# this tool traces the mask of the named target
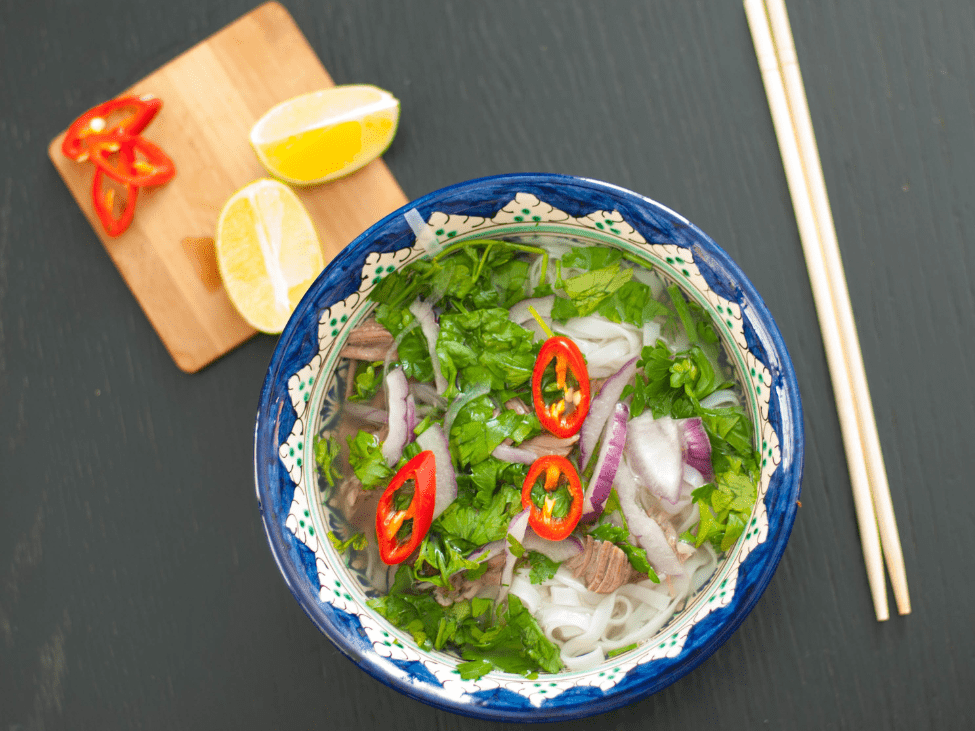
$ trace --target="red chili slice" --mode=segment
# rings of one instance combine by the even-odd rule
[[[542,426],[557,437],[564,438],[571,437],[579,431],[588,412],[590,403],[590,383],[585,361],[577,345],[570,338],[555,336],[545,341],[535,362],[532,377],[533,401],[536,413]],[[551,361],[555,362],[556,383],[563,396],[550,403],[546,403],[542,388],[542,379]],[[569,382],[569,375],[576,382],[575,388]]]
[[[69,128],[62,143],[62,152],[72,160],[82,161],[88,158],[89,146],[92,137],[105,135],[126,136],[138,135],[150,122],[162,106],[161,100],[148,96],[127,96],[111,100],[95,107],[77,118]],[[118,120],[110,124],[113,116]]]
[[[436,496],[436,460],[432,451],[427,450],[408,461],[395,475],[381,497],[377,506],[376,523],[377,542],[382,560],[388,565],[399,564],[409,557],[420,544],[431,526]],[[409,504],[405,509],[394,509],[394,500],[398,491],[406,486],[411,480],[413,484],[413,493]]]
[[[164,184],[175,176],[175,168],[173,162],[159,147],[139,136],[122,137],[113,134],[93,136],[89,144],[90,160],[110,177],[125,185],[144,186]]]
[[[540,537],[549,540],[561,540],[569,535],[579,522],[583,511],[584,494],[579,476],[571,462],[567,459],[558,455],[547,455],[536,460],[530,468],[522,487],[522,507],[529,510],[529,524]],[[568,489],[571,501],[567,514],[558,518],[554,513],[556,502],[555,492],[563,486]],[[533,500],[532,493],[541,478],[545,493],[540,505]]]
[[[106,174],[100,166],[95,172],[92,185],[92,198],[94,208],[105,230],[110,236],[115,237],[124,232],[133,220],[139,187],[134,185],[117,185],[113,187],[105,187]],[[125,198],[119,207],[117,197],[119,192],[124,186]],[[115,212],[117,208],[121,209],[117,216]]]

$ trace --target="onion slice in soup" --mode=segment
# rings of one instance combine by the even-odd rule
[[[530,465],[537,459],[537,455],[530,450],[509,445],[501,444],[493,450],[492,456],[500,460],[508,462]]]
[[[386,377],[386,389],[388,408],[388,435],[381,447],[381,453],[388,467],[392,467],[398,462],[406,445],[411,432],[408,428],[407,400],[408,392],[408,383],[405,375],[399,367],[389,372]]]
[[[629,411],[627,404],[620,402],[615,406],[610,422],[605,426],[602,446],[594,469],[593,476],[586,490],[581,520],[586,522],[594,520],[602,513],[605,502],[611,491],[622,456],[627,436],[627,426]]]
[[[515,564],[518,559],[511,550],[510,538],[514,538],[520,544],[524,541],[529,522],[530,510],[524,509],[511,519],[505,538],[506,560],[501,579],[501,586],[497,601],[498,605],[506,598],[512,582]]]
[[[439,337],[439,327],[431,304],[417,298],[409,307],[410,312],[416,317],[422,332],[426,340],[431,359],[437,393],[442,394],[446,391],[448,383],[442,373],[441,366],[436,350],[436,344]]]
[[[584,469],[588,463],[597,444],[606,422],[613,413],[615,406],[620,400],[620,396],[625,386],[633,380],[636,370],[636,364],[638,359],[635,357],[626,362],[619,371],[605,380],[596,396],[591,402],[589,412],[580,430],[580,463]]]
[[[698,472],[703,476],[705,482],[710,482],[715,478],[711,458],[711,444],[700,417],[680,420],[682,443],[683,458],[686,464]]]
[[[646,551],[648,559],[658,572],[670,575],[682,574],[683,568],[673,549],[669,545],[665,533],[658,523],[651,518],[641,504],[639,493],[642,488],[639,480],[625,460],[620,465],[615,483],[620,504],[630,533]]]
[[[433,514],[435,520],[457,496],[457,485],[456,476],[451,459],[448,440],[444,432],[439,425],[433,424],[424,431],[417,437],[416,442],[424,451],[428,450],[434,453],[436,468],[436,496]]]
[[[629,421],[625,449],[626,459],[634,474],[650,492],[659,498],[673,504],[678,503],[683,477],[683,458],[681,446],[681,429],[677,421],[668,417],[654,419],[649,411]]]
[[[526,530],[522,544],[526,550],[536,551],[543,554],[550,559],[560,563],[583,551],[583,542],[572,534],[559,541],[552,541],[541,537],[530,527]]]

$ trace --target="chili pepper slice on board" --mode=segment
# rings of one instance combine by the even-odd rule
[[[544,342],[535,363],[532,376],[532,388],[534,408],[542,426],[557,437],[564,438],[571,437],[579,431],[588,412],[590,403],[590,382],[585,361],[579,348],[571,339],[555,335]],[[546,402],[543,390],[543,378],[548,367],[554,360],[556,384],[562,395],[550,403]]]
[[[159,147],[139,136],[124,137],[112,134],[92,136],[89,148],[89,159],[110,177],[125,185],[144,186],[164,184],[175,176],[175,168],[173,162]]]
[[[62,152],[71,159],[79,161],[88,159],[90,145],[93,137],[102,137],[106,135],[121,136],[137,136],[150,122],[162,106],[162,100],[146,95],[141,97],[137,96],[127,96],[114,99],[97,106],[88,111],[75,120],[66,132],[62,145]]]
[[[540,537],[549,540],[560,540],[569,535],[579,522],[583,509],[584,494],[579,476],[571,462],[567,459],[558,455],[545,455],[532,463],[522,487],[522,507],[529,510],[529,524]],[[565,506],[566,499],[570,505]]]
[[[119,185],[115,187],[105,186],[106,172],[99,167],[95,172],[92,185],[92,194],[93,206],[105,230],[110,236],[115,237],[124,232],[133,220],[139,188],[134,185]],[[123,186],[125,190],[125,201],[118,200],[119,191]],[[120,210],[119,215],[115,214],[116,208]]]
[[[395,475],[379,500],[376,516],[376,535],[381,558],[388,565],[399,564],[409,557],[420,544],[430,528],[436,499],[436,460],[433,452],[428,450],[422,452],[407,462]],[[408,497],[410,502],[405,506],[401,505]]]

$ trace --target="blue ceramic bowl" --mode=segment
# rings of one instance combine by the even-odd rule
[[[700,664],[736,629],[763,593],[784,551],[795,517],[803,459],[803,426],[800,399],[793,368],[780,333],[759,294],[728,255],[691,222],[654,201],[615,186],[591,180],[548,174],[519,174],[485,178],[454,185],[422,197],[370,227],[329,264],[304,297],[280,338],[261,392],[255,438],[255,468],[258,499],[271,550],[292,593],[318,628],[358,666],[388,685],[423,702],[466,715],[513,721],[554,721],[600,713],[643,698],[667,686]],[[311,448],[313,436],[328,428],[343,374],[337,371],[339,349],[349,329],[369,312],[367,294],[383,276],[432,249],[473,238],[504,237],[524,240],[553,236],[570,238],[587,245],[613,245],[643,259],[709,311],[744,390],[763,465],[756,506],[743,534],[719,563],[713,576],[666,626],[644,644],[591,670],[532,678],[494,672],[476,680],[461,680],[451,655],[420,650],[408,634],[394,628],[365,604],[366,594],[359,581],[362,566],[348,565],[324,537],[340,520],[323,506]],[[421,223],[419,241],[407,217]]]

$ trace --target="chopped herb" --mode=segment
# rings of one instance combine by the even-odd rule
[[[360,431],[356,434],[347,436],[350,452],[349,461],[354,473],[361,483],[364,489],[373,489],[381,485],[387,484],[396,472],[387,466],[381,451],[381,443],[376,436],[364,431]]]
[[[316,465],[320,476],[325,479],[329,486],[334,487],[336,479],[340,479],[342,475],[341,471],[336,467],[334,463],[339,454],[340,448],[337,440],[332,438],[327,438],[317,437],[314,442],[314,456]]]
[[[542,553],[537,551],[531,550],[527,552],[527,556],[530,568],[529,573],[529,577],[532,584],[540,584],[554,576],[561,564]]]
[[[327,535],[331,543],[339,554],[343,553],[351,547],[353,550],[363,550],[367,544],[367,538],[365,534],[361,532],[355,534],[344,540],[338,538],[334,531],[329,531]]]

